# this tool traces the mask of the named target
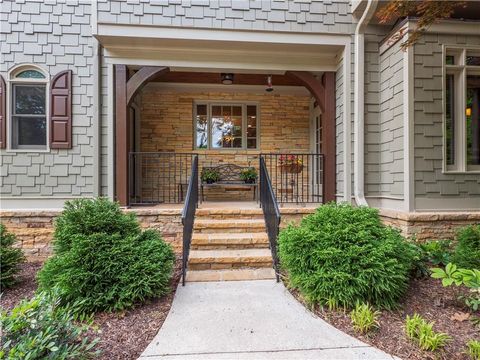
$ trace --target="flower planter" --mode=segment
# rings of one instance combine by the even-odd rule
[[[283,164],[285,165],[280,165],[280,168],[282,172],[286,173],[297,174],[302,172],[303,170],[303,164]]]

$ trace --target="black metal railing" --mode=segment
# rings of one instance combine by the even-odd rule
[[[165,203],[183,203],[189,182],[189,177],[192,171],[192,165],[193,159],[196,154],[188,153],[152,152],[131,152],[129,155],[129,177],[130,175],[129,195],[130,205],[147,205]]]
[[[259,176],[260,174],[260,203],[263,210],[270,247],[272,255],[274,268],[276,275],[277,283],[279,280],[279,264],[277,250],[277,241],[281,219],[280,213],[269,175],[264,158],[260,156]]]
[[[307,203],[323,203],[324,166],[323,155],[315,153],[271,153],[260,155],[264,159],[267,171],[278,203],[294,203],[298,204]]]
[[[192,165],[192,169],[185,200],[184,207],[182,213],[183,237],[182,264],[182,285],[184,286],[191,242],[195,217],[195,213],[198,206],[198,156],[194,156]]]

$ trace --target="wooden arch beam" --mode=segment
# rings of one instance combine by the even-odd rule
[[[321,79],[316,78],[312,73],[304,71],[287,71],[286,75],[296,80],[309,90],[311,94],[315,99],[322,113],[322,142],[323,166],[323,202],[336,201],[336,115],[335,92],[335,72],[325,72]]]
[[[305,71],[288,71],[284,74],[297,81],[307,88],[310,92],[317,102],[323,114],[325,111],[325,88],[321,81],[315,77],[312,73]]]
[[[127,97],[126,102],[127,106],[130,105],[134,98],[138,93],[148,82],[162,74],[169,72],[169,67],[145,66],[137,71],[127,82],[126,95]]]

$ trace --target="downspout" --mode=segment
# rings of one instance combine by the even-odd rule
[[[368,206],[365,196],[364,189],[364,153],[365,149],[364,142],[365,121],[364,110],[364,74],[365,68],[364,49],[365,37],[364,32],[367,26],[375,12],[378,4],[378,0],[368,0],[365,10],[357,25],[355,32],[354,71],[354,195],[357,206]]]

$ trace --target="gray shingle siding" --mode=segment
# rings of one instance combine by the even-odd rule
[[[153,0],[147,1],[129,2],[125,0],[98,0],[98,22],[119,24],[126,23],[145,25],[155,25],[197,27],[204,27],[220,29],[284,31],[341,33],[353,34],[355,27],[352,17],[350,0],[337,0],[333,1],[317,0],[307,0],[303,1],[295,0],[275,1],[253,0],[203,1]]]
[[[93,192],[93,134],[92,130],[93,108],[92,44],[91,29],[91,2],[87,0],[82,1],[46,2],[22,1],[3,1],[0,7],[0,42],[1,50],[0,72],[6,80],[8,71],[17,64],[28,63],[36,64],[48,72],[51,77],[61,71],[68,69],[73,71],[72,97],[73,131],[72,139],[73,147],[67,150],[52,150],[47,153],[31,152],[9,152],[1,149],[0,182],[0,196],[24,196],[28,197],[49,196],[67,197],[74,196],[91,196]]]
[[[443,64],[442,45],[454,45],[467,47],[480,45],[480,36],[475,36],[425,34],[414,47],[414,111],[415,115],[414,119],[415,177],[415,198],[443,199],[446,207],[451,198],[478,198],[478,208],[480,208],[480,174],[448,174],[442,172],[443,156],[443,97],[442,86],[443,79],[442,70]]]
[[[399,48],[399,42],[386,49],[380,49],[380,45],[385,36],[385,29],[377,27],[371,27],[366,37],[365,50],[365,192],[368,197],[390,197],[402,199],[404,194],[403,173],[404,175],[403,162],[404,152],[403,139],[403,89],[404,53]]]

